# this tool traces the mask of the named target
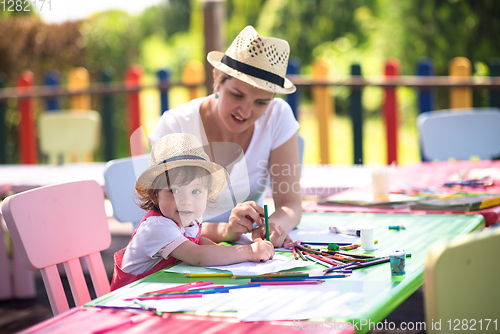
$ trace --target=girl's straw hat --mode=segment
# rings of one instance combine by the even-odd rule
[[[211,162],[209,158],[194,135],[185,133],[176,133],[163,136],[153,146],[150,155],[150,167],[140,175],[136,183],[141,187],[148,189],[154,189],[154,179],[166,171],[177,167],[196,166],[206,169],[211,175],[212,180],[211,185],[211,189],[208,189],[209,196],[212,197],[218,194],[223,190],[227,183],[229,176],[226,170],[218,164]]]
[[[285,40],[269,37],[261,37],[252,26],[247,26],[239,34],[227,50],[225,54],[218,51],[212,51],[207,56],[207,60],[216,68],[229,75],[258,88],[275,93],[288,94],[293,93],[296,89],[293,83],[285,77],[288,63],[289,53],[289,45]]]

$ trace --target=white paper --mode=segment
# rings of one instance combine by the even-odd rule
[[[353,304],[363,297],[362,293],[356,293],[352,292],[341,294],[335,284],[322,283],[317,285],[271,286],[252,287],[232,290],[228,293],[208,294],[199,298],[152,300],[143,300],[142,303],[163,312],[221,312],[230,311],[237,312],[238,319],[244,321],[286,320],[305,319],[320,317],[349,317],[354,314],[348,304]],[[143,282],[132,288],[118,290],[116,295],[105,302],[105,306],[116,306],[137,308],[138,306],[132,301],[124,301],[125,298],[134,298],[143,293],[175,286],[183,284]]]
[[[226,270],[231,272],[235,275],[258,275],[277,272],[284,270],[301,267],[305,267],[309,264],[307,262],[291,259],[279,254],[275,254],[273,259],[262,263],[258,262],[244,262],[231,265],[221,266],[215,266],[207,267],[213,269]]]
[[[260,287],[258,292],[242,289],[232,291],[231,293],[234,297],[246,301],[240,304],[237,310],[237,316],[239,320],[246,321],[287,320],[335,317],[350,317],[354,313],[346,303],[352,299],[358,297],[354,294],[340,294],[335,285],[325,283],[316,285],[288,286],[264,287]]]
[[[288,235],[295,241],[299,240],[306,242],[316,242],[339,243],[347,243],[360,244],[360,239],[359,237],[340,234],[330,232],[328,228],[321,228],[315,229],[309,228],[305,230],[298,229],[292,230]]]

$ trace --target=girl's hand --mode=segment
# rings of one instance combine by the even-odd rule
[[[239,203],[233,209],[229,218],[227,229],[227,235],[233,240],[237,240],[242,234],[254,231],[254,221],[258,225],[262,225],[263,218],[264,214],[264,209],[259,205],[253,201],[249,201],[247,202]]]
[[[270,237],[269,239],[273,246],[278,248],[283,247],[287,248],[291,245],[293,241],[289,235],[285,231],[282,227],[273,223],[269,223],[269,231]],[[252,238],[254,241],[261,240],[266,240],[266,231],[265,226],[260,226],[253,230],[252,234]]]
[[[274,254],[274,248],[271,242],[264,240],[260,240],[255,242],[250,245],[251,249],[251,256],[249,260],[249,261],[254,262],[264,262],[268,260],[273,258]]]

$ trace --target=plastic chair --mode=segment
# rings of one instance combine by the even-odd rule
[[[299,157],[299,161],[301,166],[303,165],[304,147],[304,140],[302,136],[298,133],[297,132],[298,147]]]
[[[91,276],[95,292],[97,297],[110,292],[110,285],[100,253],[109,247],[111,240],[107,217],[104,206],[104,196],[101,186],[93,180],[89,180],[42,187],[8,197],[2,204],[2,212],[16,250],[23,265],[30,270],[40,269],[53,313],[56,315],[69,309],[68,303],[57,267],[62,262],[70,285],[75,305],[79,306],[91,300],[80,262],[80,256],[85,260]]]
[[[500,290],[498,286],[500,279],[500,268],[498,258],[500,251],[500,228],[489,228],[488,230],[460,236],[448,242],[436,244],[431,250],[426,258],[424,274],[424,296],[425,312],[428,333],[451,333],[455,327],[464,330],[462,320],[466,318],[469,330],[473,324],[470,319],[476,319],[475,328],[477,332],[485,332],[487,323],[485,319],[497,320],[500,310]],[[497,332],[499,327],[490,322],[488,331]],[[479,322],[482,318],[482,331]],[[441,328],[435,324],[441,322]]]
[[[134,231],[146,212],[138,207],[134,200],[135,192],[134,187],[137,177],[145,170],[149,167],[149,154],[144,155],[113,160],[110,161],[105,165],[104,174],[106,195],[113,207],[113,215],[119,222],[132,222]]]
[[[72,110],[68,111],[46,112],[41,115],[38,121],[38,129],[40,149],[42,153],[47,155],[50,164],[58,164],[59,156],[62,155],[64,163],[72,162],[72,160],[82,161],[92,161],[92,154],[98,146],[101,126],[101,116],[97,111],[89,110]]]
[[[472,157],[478,157],[483,160],[489,160],[500,156],[500,113],[500,109],[494,108],[477,108],[475,109],[452,109],[422,113],[417,118],[417,125],[420,135],[423,157],[428,160],[440,160],[444,161],[453,158],[459,160],[468,160]]]

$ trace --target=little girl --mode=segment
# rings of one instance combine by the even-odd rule
[[[139,201],[138,205],[148,211],[134,232],[127,247],[116,252],[114,256],[115,264],[111,290],[114,290],[169,266],[180,260],[195,266],[206,266],[227,265],[247,261],[257,262],[270,260],[274,254],[274,247],[270,241],[260,240],[250,245],[224,246],[218,245],[201,235],[201,217],[208,205],[217,205],[216,197],[226,185],[228,178],[226,170],[219,165],[211,162],[194,135],[177,133],[164,136],[153,145],[150,157],[150,167],[139,176],[135,186]]]

